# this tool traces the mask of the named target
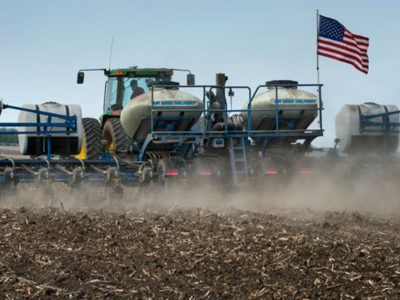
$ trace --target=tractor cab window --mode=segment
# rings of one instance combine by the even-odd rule
[[[104,107],[104,111],[106,111],[112,109],[112,106],[117,104],[117,92],[118,82],[117,78],[109,78],[106,83],[105,92]]]
[[[124,106],[131,100],[136,97],[149,91],[148,84],[154,80],[153,78],[123,78],[123,90],[122,105]]]

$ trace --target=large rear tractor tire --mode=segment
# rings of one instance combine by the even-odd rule
[[[75,156],[76,158],[83,159],[98,159],[103,153],[102,137],[102,133],[100,124],[98,120],[93,118],[82,118],[82,142],[81,149],[80,153]]]
[[[105,123],[103,130],[103,136],[106,141],[106,149],[113,157],[121,159],[125,159],[129,158],[128,150],[132,144],[132,139],[128,135],[122,125],[119,118],[109,118]]]

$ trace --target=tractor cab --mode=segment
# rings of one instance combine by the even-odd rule
[[[133,68],[131,69],[118,69],[106,71],[105,74],[108,78],[105,86],[104,105],[103,110],[114,115],[118,114],[121,110],[129,101],[142,94],[149,92],[152,85],[167,85],[171,83],[171,78],[173,74],[173,70],[169,69],[148,69],[150,68],[142,69]]]

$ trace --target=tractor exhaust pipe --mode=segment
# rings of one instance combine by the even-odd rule
[[[211,107],[216,110],[221,109],[227,109],[227,104],[225,96],[225,85],[228,78],[224,73],[217,73],[216,76],[216,85],[218,86],[216,89],[216,94],[213,98]],[[215,112],[214,115],[215,116],[213,126],[220,122],[224,122],[225,120],[225,113],[223,112]]]
[[[216,95],[216,100],[222,104],[222,105],[225,104],[225,109],[226,107],[225,89],[223,88],[217,88]],[[218,86],[225,87],[226,83],[228,79],[228,75],[227,77],[224,73],[217,73],[216,76],[216,85]]]

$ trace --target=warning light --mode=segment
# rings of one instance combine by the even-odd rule
[[[267,175],[274,175],[278,174],[278,171],[274,169],[269,169],[264,173]]]
[[[121,71],[116,71],[115,74],[118,75],[123,75],[123,72]]]
[[[168,170],[165,171],[165,176],[175,176],[179,175],[179,174],[178,170],[172,169]]]
[[[311,174],[311,169],[309,168],[302,168],[299,172],[300,174],[305,175]]]
[[[212,171],[210,170],[202,170],[201,172],[200,170],[200,175],[203,176],[211,176],[212,175]]]

